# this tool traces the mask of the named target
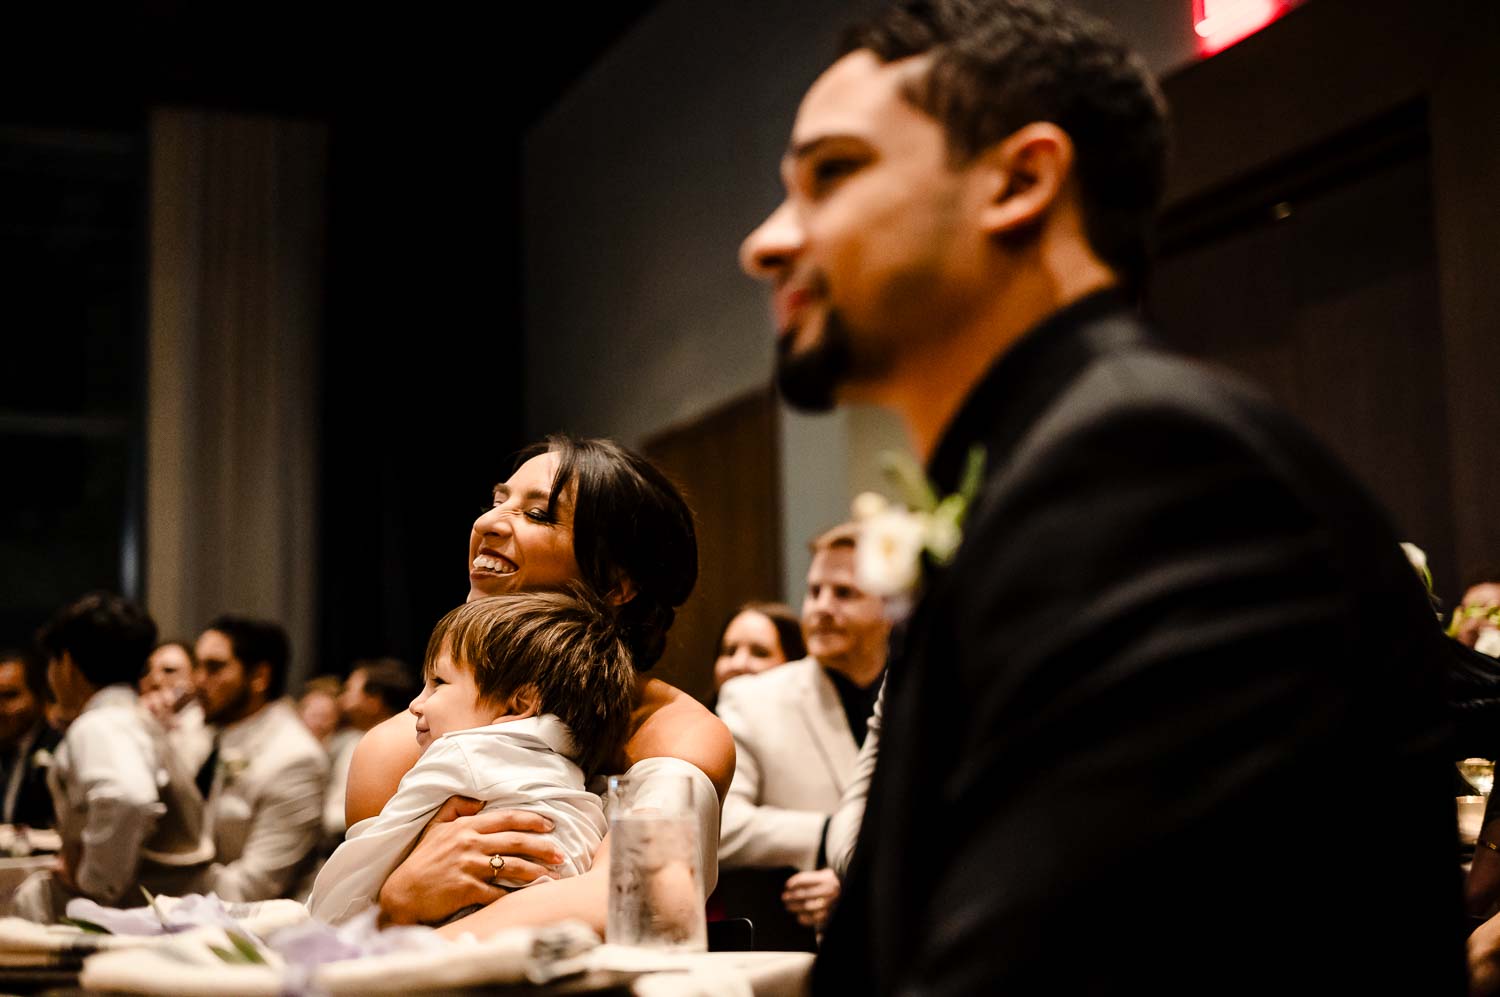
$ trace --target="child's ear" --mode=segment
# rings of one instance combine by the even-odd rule
[[[518,689],[510,695],[504,704],[504,714],[519,719],[535,716],[540,713],[540,704],[538,691],[534,685],[525,685]]]

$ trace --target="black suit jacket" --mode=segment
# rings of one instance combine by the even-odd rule
[[[44,751],[49,754],[55,751],[62,736],[45,724],[41,723],[29,747],[19,762],[23,767],[20,785],[10,822],[37,828],[52,828],[55,823],[54,805],[47,783],[47,766],[37,763],[38,751]],[[0,775],[0,793],[4,792],[11,774],[8,766]]]
[[[951,423],[929,469],[941,493],[953,492],[971,444],[987,448],[987,474],[949,567],[932,571],[890,665],[880,758],[853,864],[814,973],[815,993],[1463,992],[1459,873],[1442,691],[1444,638],[1384,516],[1331,457],[1257,393],[1154,347],[1138,322],[1109,294],[1085,299],[1046,321],[1000,358]]]

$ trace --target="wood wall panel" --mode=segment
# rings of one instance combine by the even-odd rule
[[[692,596],[678,614],[664,659],[653,673],[707,703],[713,698],[712,671],[720,629],[733,609],[747,601],[777,599],[781,583],[780,493],[777,452],[777,404],[771,391],[763,389],[730,402],[692,422],[662,432],[646,442],[643,451],[678,483],[694,512],[699,542],[699,581]]]

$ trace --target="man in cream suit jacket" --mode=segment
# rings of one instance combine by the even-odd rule
[[[759,673],[732,679],[721,688],[717,711],[734,736],[737,753],[736,772],[724,805],[719,855],[721,869],[781,870],[759,891],[774,893],[774,906],[753,902],[728,914],[747,913],[756,923],[757,946],[765,948],[780,906],[805,929],[820,928],[838,895],[838,880],[827,866],[826,839],[828,824],[851,777],[884,671],[889,631],[880,599],[862,592],[854,582],[855,528],[843,525],[815,539],[802,615],[810,657]],[[804,930],[799,942],[810,943],[812,934]]]
[[[288,653],[285,633],[273,623],[221,616],[197,640],[194,679],[207,721],[217,728],[212,752],[199,769],[198,786],[207,799],[205,822],[215,850],[215,860],[195,886],[195,892],[215,891],[225,901],[247,901],[289,896],[311,864],[318,841],[329,763],[325,752],[301,722],[290,703],[282,699]]]

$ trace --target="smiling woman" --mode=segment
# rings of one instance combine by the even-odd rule
[[[697,577],[697,543],[690,510],[669,480],[645,459],[609,441],[555,436],[519,454],[512,476],[494,489],[493,505],[474,522],[469,543],[470,600],[508,592],[558,588],[581,582],[612,607],[638,673],[648,671],[659,659],[676,610],[690,594]],[[491,856],[504,855],[507,877],[528,882],[546,875],[557,851],[538,815],[516,811],[478,812],[479,804],[454,799],[438,813],[409,858],[388,878],[379,898],[384,918],[395,923],[436,922],[471,904],[489,906],[454,923],[454,930],[486,934],[504,927],[573,917],[585,920],[602,933],[606,911],[608,838],[587,873],[510,894],[491,882]],[[717,874],[718,806],[733,774],[733,739],[714,715],[673,687],[639,674],[627,743],[605,770],[649,777],[653,773],[686,772],[704,784],[699,834],[705,879],[710,888]],[[347,816],[350,825],[379,812],[420,754],[415,719],[405,712],[372,729],[356,750],[348,781]]]
[[[509,480],[494,486],[493,506],[476,520],[469,540],[471,599],[533,588],[555,588],[578,576],[578,566],[573,551],[573,495],[564,493],[555,502],[552,497],[552,482],[557,479],[559,455],[550,449],[523,461]]]

